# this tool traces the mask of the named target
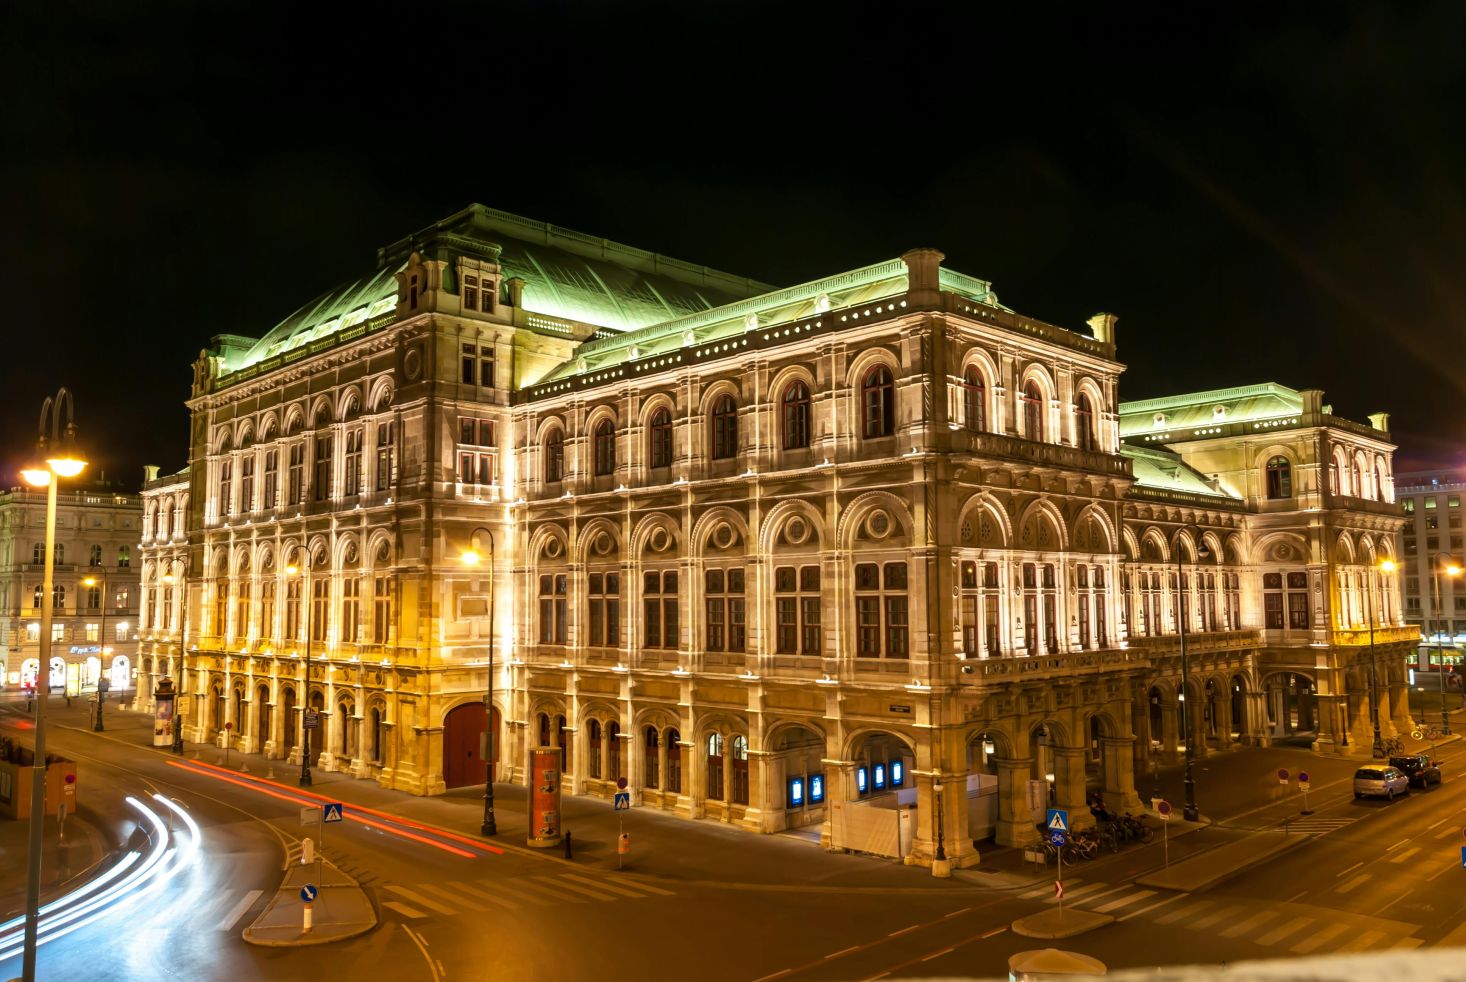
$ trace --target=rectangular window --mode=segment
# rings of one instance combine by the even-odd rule
[[[286,598],[286,610],[285,639],[289,641],[298,641],[300,637],[301,611],[301,587],[299,578],[289,580],[287,585]]]
[[[478,310],[478,291],[479,283],[478,276],[464,276],[462,294],[462,304],[464,310]]]
[[[1449,495],[1447,501],[1447,507],[1453,509],[1458,509],[1460,506],[1460,495]]]
[[[375,576],[373,587],[373,641],[378,644],[389,644],[392,616],[392,584],[390,574],[383,573]]]
[[[361,490],[361,476],[363,452],[364,430],[357,429],[347,433],[344,460],[344,494],[349,497],[358,495]]]
[[[644,574],[643,587],[645,646],[651,648],[675,649],[678,645],[677,571],[649,571]]]
[[[303,475],[304,471],[305,447],[304,443],[298,443],[291,446],[289,452],[289,467],[287,477],[287,503],[297,505],[304,501]]]
[[[870,563],[857,564],[855,572],[857,627],[857,654],[861,657],[909,658],[909,619],[907,589],[907,571],[905,562],[892,562],[881,565]]]
[[[377,425],[377,445],[374,487],[376,491],[386,491],[391,487],[394,453],[394,424],[389,421]]]
[[[744,650],[745,628],[744,571],[740,566],[724,569],[705,570],[706,650],[740,652]]]
[[[241,579],[236,588],[233,636],[238,641],[242,641],[248,638],[252,609],[251,584],[248,579]]]
[[[959,565],[960,598],[963,650],[967,658],[990,657],[1001,654],[997,641],[998,621],[997,564],[966,561]]]
[[[220,462],[219,475],[219,514],[224,517],[233,514],[232,493],[232,459],[226,458]]]
[[[353,644],[357,642],[360,614],[360,580],[354,576],[349,576],[342,580],[341,643]]]
[[[495,430],[494,421],[467,417],[459,417],[459,443],[466,446],[472,446],[492,448],[496,446],[494,436]]]
[[[568,587],[566,574],[548,574],[539,576],[539,643],[544,644],[565,645],[567,636],[566,609]]]
[[[1437,508],[1437,503],[1438,499],[1433,496],[1424,498],[1424,507],[1428,510],[1432,510]]]
[[[240,509],[243,513],[248,514],[254,512],[254,493],[255,455],[251,453],[244,456],[241,460],[240,503]]]
[[[312,581],[312,597],[310,633],[312,642],[323,642],[327,639],[330,622],[329,602],[330,594],[330,580],[323,577]]]
[[[313,483],[313,495],[315,501],[325,501],[331,497],[331,473],[333,461],[333,444],[332,437],[328,435],[315,438],[315,449]]]
[[[267,640],[272,640],[276,639],[275,612],[275,606],[276,584],[273,578],[266,578],[261,585],[261,637]]]
[[[263,506],[265,510],[271,510],[275,508],[278,488],[278,451],[272,450],[265,454],[264,463],[263,486]]]
[[[492,388],[495,384],[495,369],[494,348],[492,344],[483,345],[463,344],[461,348],[461,382],[466,385],[475,385],[485,388]]]
[[[619,573],[591,573],[588,578],[589,618],[589,644],[593,646],[613,647],[619,645],[620,613]]]
[[[85,640],[92,643],[99,642],[100,638],[100,625],[97,623],[87,623],[85,626]]]
[[[491,453],[473,452],[460,452],[458,477],[461,484],[487,486],[495,484],[495,455]]]

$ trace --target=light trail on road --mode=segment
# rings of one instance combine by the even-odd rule
[[[472,859],[481,858],[483,854],[504,855],[504,850],[472,839],[373,809],[349,803],[343,817],[356,823],[430,846],[460,857]],[[298,805],[316,806],[333,800],[311,792],[283,788],[276,784],[258,779],[241,777],[221,767],[200,762],[182,762],[169,760],[168,764],[188,772],[218,780]],[[471,852],[432,837],[436,836],[465,844],[480,852]],[[380,817],[382,821],[361,817],[357,811]],[[418,834],[408,829],[417,829],[429,835]]]
[[[154,794],[153,798],[181,817],[187,831],[187,842],[172,834],[159,814],[133,796],[127,796],[126,802],[139,810],[152,827],[151,846],[145,854],[137,850],[130,850],[105,872],[41,908],[37,942],[38,946],[54,941],[154,892],[194,862],[202,836],[198,825],[186,811],[162,795]],[[24,917],[17,917],[0,924],[0,963],[20,955],[24,948]]]

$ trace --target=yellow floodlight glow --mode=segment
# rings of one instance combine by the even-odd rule
[[[1463,568],[1459,565],[1453,563],[1446,566],[1444,571],[1448,577],[1454,577],[1459,575],[1463,572]]]
[[[71,478],[78,476],[87,466],[87,462],[72,454],[53,458],[48,458],[47,463],[51,470],[60,477]]]
[[[97,577],[89,576],[82,580],[83,585],[90,587],[96,586],[98,583]]]
[[[284,570],[287,576],[293,577],[299,575],[300,570],[298,566],[292,564],[286,566]]]
[[[475,549],[469,549],[462,552],[460,559],[462,563],[470,566],[477,565],[480,561],[480,555]]]
[[[52,473],[48,467],[31,465],[22,469],[21,474],[26,483],[39,488],[47,487],[52,479]]]

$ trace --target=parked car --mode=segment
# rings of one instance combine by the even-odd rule
[[[1439,785],[1443,779],[1439,766],[1428,755],[1422,754],[1409,755],[1389,757],[1389,764],[1406,774],[1410,785],[1423,788],[1429,785]]]
[[[1354,795],[1356,799],[1368,796],[1392,799],[1398,794],[1409,794],[1409,779],[1404,772],[1393,766],[1379,765],[1370,765],[1357,770],[1354,779]]]

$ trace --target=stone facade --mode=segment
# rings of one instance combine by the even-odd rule
[[[184,693],[190,734],[259,752],[299,760],[299,711],[307,698],[324,716],[319,765],[425,795],[483,779],[478,742],[490,683],[499,781],[522,781],[530,746],[563,747],[567,793],[607,795],[626,777],[636,803],[767,832],[816,825],[826,845],[931,860],[938,847],[958,865],[977,862],[975,839],[1032,842],[1034,809],[1056,801],[1084,824],[1086,789],[1138,810],[1136,774],[1191,742],[1194,752],[1300,737],[1328,750],[1368,751],[1370,693],[1377,687],[1385,732],[1408,725],[1400,653],[1412,647],[1393,577],[1376,573],[1402,522],[1388,482],[1391,449],[1381,416],[1370,427],[1333,417],[1317,393],[1268,385],[1121,404],[1113,316],[1097,315],[1082,332],[1043,323],[1003,307],[985,282],[945,269],[933,250],[781,290],[475,207],[382,252],[379,272],[300,312],[260,340],[220,337],[195,366],[189,468],[145,492],[149,514],[167,505],[188,518],[182,541],[143,539],[145,593],[168,569],[187,570],[190,642]],[[144,658],[176,652],[177,628],[149,607]],[[1188,652],[1191,735],[1178,726],[1182,627]],[[1328,479],[1336,452],[1347,455],[1339,484]],[[1371,480],[1351,483],[1359,454]]]

